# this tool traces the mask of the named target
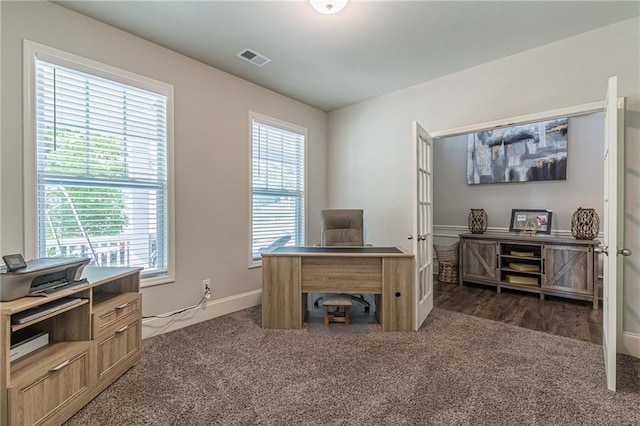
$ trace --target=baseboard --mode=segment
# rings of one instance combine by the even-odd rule
[[[258,305],[262,303],[262,290],[258,289],[253,291],[221,299],[211,301],[203,305],[199,308],[188,311],[165,318],[152,318],[144,319],[142,325],[142,339],[155,336],[202,322],[235,312],[244,309]]]
[[[637,334],[629,332],[623,332],[621,337],[621,341],[618,350],[619,352],[635,357],[640,358],[640,334]]]

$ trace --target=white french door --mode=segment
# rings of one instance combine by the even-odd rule
[[[418,330],[433,308],[433,194],[432,170],[433,158],[433,139],[417,122],[413,122],[414,174],[414,198],[413,233],[409,238],[413,240],[413,252],[415,256],[414,297],[414,312],[415,324],[414,329]]]
[[[623,112],[624,105],[623,101],[617,99],[617,77],[611,77],[608,82],[605,110],[604,167],[604,231],[603,246],[598,248],[598,252],[604,253],[603,288],[603,350],[608,390],[616,391],[616,371],[617,333],[621,326],[618,316],[618,295],[622,295],[622,256],[627,256],[631,254],[630,250],[618,247],[623,244],[623,181],[622,177],[623,167],[623,138],[621,137],[622,117],[619,113]]]

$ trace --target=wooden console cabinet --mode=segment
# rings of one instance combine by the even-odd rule
[[[141,297],[139,285],[139,268],[108,268],[86,267],[84,273],[90,284],[78,289],[65,290],[50,297],[27,297],[8,302],[0,302],[0,318],[2,346],[0,353],[0,425],[60,425],[141,359],[142,348],[141,331]],[[10,334],[26,328],[50,333],[48,345],[12,362],[10,360]],[[80,303],[54,312],[23,324],[12,324],[11,317],[15,314],[64,297],[82,298]]]
[[[597,256],[593,249],[599,245],[598,240],[581,240],[540,235],[529,236],[498,234],[460,234],[460,247],[459,278],[461,286],[465,281],[496,286],[498,292],[503,288],[522,290],[539,294],[542,300],[546,294],[582,300],[592,301],[594,309],[598,309]]]

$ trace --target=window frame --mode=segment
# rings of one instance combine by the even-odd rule
[[[58,65],[96,76],[161,94],[167,97],[166,114],[167,198],[167,216],[166,220],[167,236],[167,273],[141,278],[141,287],[145,287],[175,282],[175,257],[174,156],[174,111],[173,86],[165,83],[70,53],[28,40],[24,40],[23,47],[23,189],[24,216],[23,231],[25,257],[34,258],[38,256],[37,245],[38,236],[37,231],[38,216],[37,209],[37,139],[36,70],[36,58]]]
[[[304,169],[303,174],[303,211],[302,213],[304,224],[302,228],[302,239],[304,244],[307,245],[307,234],[306,230],[307,222],[308,200],[308,129],[305,127],[274,118],[270,116],[256,112],[250,111],[248,123],[249,131],[249,224],[248,251],[248,263],[250,269],[257,268],[262,266],[262,259],[256,260],[253,259],[253,122],[256,121],[263,124],[279,128],[288,131],[300,134],[304,137],[303,154],[303,165]]]

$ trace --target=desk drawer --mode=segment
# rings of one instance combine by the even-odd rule
[[[10,425],[58,424],[70,417],[68,413],[76,410],[86,402],[90,385],[90,354],[88,343],[82,350],[71,355],[61,362],[56,361],[56,365],[44,366],[45,370],[40,376],[17,383],[9,388]]]
[[[129,292],[123,293],[95,304],[93,311],[93,337],[94,339],[103,331],[115,323],[115,322],[133,312],[141,312],[141,293]]]
[[[122,367],[126,364],[125,370],[131,365],[138,361],[141,353],[141,316],[137,313],[131,313],[112,325],[101,334],[99,338],[94,341],[94,344],[97,380],[99,385],[106,380],[109,383],[121,374]],[[127,361],[134,356],[131,363]]]
[[[337,257],[302,257],[302,292],[309,293],[349,293],[353,294],[382,293],[382,258]]]

